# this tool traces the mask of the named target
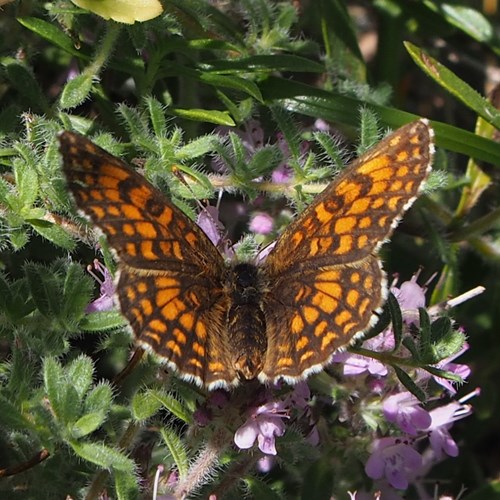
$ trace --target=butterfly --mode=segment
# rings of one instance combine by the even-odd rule
[[[417,196],[431,169],[434,148],[433,131],[426,119],[420,119],[397,130],[344,169],[283,232],[263,263],[227,262],[201,229],[161,192],[125,163],[76,133],[62,132],[59,138],[67,184],[77,206],[106,237],[118,260],[116,291],[121,311],[130,324],[139,345],[155,353],[182,378],[210,390],[220,387],[231,388],[246,380],[257,379],[263,383],[282,381],[293,384],[322,369],[330,361],[334,351],[349,345],[375,323],[387,294],[385,277],[377,252]]]

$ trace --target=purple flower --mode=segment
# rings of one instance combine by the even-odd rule
[[[291,181],[293,174],[293,170],[289,167],[287,163],[282,163],[271,173],[271,182],[278,184],[285,184]]]
[[[265,455],[258,460],[256,466],[257,470],[258,470],[263,473],[268,473],[274,466],[276,462],[276,460],[273,456],[267,455]]]
[[[245,423],[236,431],[234,438],[235,444],[241,449],[250,449],[254,444],[257,439],[259,449],[264,453],[270,455],[277,455],[275,444],[275,437],[283,435],[285,431],[284,418],[289,418],[284,402],[271,402],[260,406],[255,410],[252,413]]]
[[[435,409],[430,412],[432,421],[430,427],[429,440],[433,451],[438,461],[446,455],[454,457],[458,456],[458,446],[449,433],[449,430],[455,421],[459,420],[468,416],[472,413],[472,407],[463,403],[469,398],[479,394],[480,390],[478,389],[457,401],[454,401],[444,406]]]
[[[263,212],[258,212],[252,216],[249,226],[250,231],[259,234],[266,235],[272,232],[274,222],[271,216]]]
[[[373,444],[372,449],[372,453],[365,466],[365,471],[368,476],[373,479],[380,479],[384,476],[391,486],[398,489],[407,489],[410,480],[416,469],[420,469],[422,465],[422,456],[406,441],[399,438],[387,437],[376,440]]]
[[[87,266],[87,270],[92,277],[100,284],[100,296],[89,304],[86,309],[86,313],[106,311],[114,308],[115,304],[114,296],[115,292],[115,286],[113,280],[113,278],[105,266],[96,259],[95,258],[92,265]],[[102,275],[102,277],[95,273],[93,269]]]
[[[338,352],[333,355],[332,360],[344,364],[343,370],[343,374],[347,376],[360,375],[367,372],[371,375],[382,377],[387,375],[388,371],[387,367],[379,361],[373,358],[357,354],[353,354],[345,351],[343,352]],[[364,342],[363,347],[378,352],[391,351],[394,347],[394,337],[391,329],[386,329],[378,335]]]
[[[418,308],[425,307],[426,298],[425,297],[426,288],[418,285],[417,281],[420,271],[416,272],[410,280],[402,283],[399,288],[395,286],[391,286],[391,291],[397,300],[402,310],[403,319],[406,323],[419,325],[419,317]]]
[[[218,245],[221,239],[224,232],[224,227],[219,220],[219,213],[218,208],[213,206],[208,205],[200,211],[197,217],[197,224],[204,232],[208,237],[212,243],[216,246]]]
[[[418,431],[428,429],[432,421],[431,415],[419,406],[419,400],[409,392],[404,392],[395,394],[386,398],[383,404],[383,412],[386,420],[397,425],[404,432],[415,437],[418,433]]]
[[[343,374],[346,376],[353,376],[360,375],[366,372],[372,375],[381,376],[387,375],[388,371],[386,366],[379,361],[369,357],[356,354],[352,354],[346,351],[335,353],[332,358],[333,362],[343,363]]]

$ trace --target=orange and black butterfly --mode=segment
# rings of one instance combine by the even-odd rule
[[[248,262],[228,263],[204,233],[161,192],[123,162],[76,133],[63,132],[60,137],[64,173],[77,206],[105,234],[119,261],[116,289],[121,310],[130,323],[139,344],[153,351],[183,378],[209,389],[236,386],[241,380],[258,378],[261,382],[274,382],[282,379],[292,384],[321,369],[338,348],[345,346],[373,324],[386,296],[385,278],[377,252],[390,235],[398,220],[415,199],[431,168],[433,152],[433,132],[427,120],[422,119],[400,128],[346,168],[282,234],[264,262],[258,266]]]

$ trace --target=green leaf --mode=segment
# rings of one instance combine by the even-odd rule
[[[80,265],[73,263],[67,267],[66,275],[64,280],[63,291],[64,300],[63,307],[63,314],[67,317],[77,321],[83,317],[87,306],[91,298],[93,289],[93,282],[90,276],[86,275]]]
[[[181,402],[176,399],[173,395],[164,393],[156,390],[152,390],[151,394],[159,400],[163,406],[169,410],[173,414],[178,418],[182,420],[187,423],[191,423],[192,419],[191,413],[183,406]]]
[[[426,402],[427,397],[424,391],[422,391],[408,375],[407,373],[397,366],[394,365],[392,366],[398,378],[405,388],[410,392],[422,402]]]
[[[104,422],[106,418],[106,414],[102,412],[96,412],[94,413],[89,413],[83,416],[76,421],[73,425],[71,431],[71,436],[76,439],[83,437],[93,432],[101,426]]]
[[[438,342],[447,337],[453,331],[451,319],[447,317],[439,317],[432,323],[431,328],[431,340],[433,343]]]
[[[430,56],[427,52],[408,42],[404,43],[410,55],[417,64],[423,70],[440,85],[464,104],[471,109],[489,123],[500,129],[500,113],[487,99],[483,97],[446,67]]]
[[[448,371],[437,368],[433,366],[423,366],[422,368],[427,371],[434,376],[446,379],[456,383],[462,383],[465,381],[460,376]]]
[[[362,108],[361,111],[360,137],[357,149],[358,155],[361,155],[375,145],[380,139],[378,117],[373,111],[367,108]]]
[[[113,399],[113,392],[109,384],[105,382],[102,382],[92,389],[88,394],[85,400],[84,407],[84,413],[102,413],[106,414],[110,409]]]
[[[61,110],[67,110],[78,106],[88,99],[93,85],[93,77],[91,74],[83,73],[70,80],[64,87],[59,100],[59,106]]]
[[[157,137],[162,137],[166,136],[167,126],[165,114],[165,108],[159,101],[152,97],[148,96],[145,101],[147,108],[149,112],[150,119],[154,132]]]
[[[325,68],[323,64],[317,62],[300,56],[288,54],[273,54],[271,55],[259,55],[234,59],[221,59],[214,61],[204,62],[199,66],[202,71],[208,71],[212,74],[228,74],[256,72],[260,72],[264,71],[268,72],[287,71],[293,72],[316,73],[321,74],[325,72]]]
[[[287,110],[316,118],[319,118],[353,128],[358,125],[357,115],[351,111],[365,106],[375,111],[383,125],[397,128],[411,121],[418,119],[418,116],[395,109],[369,103],[332,92],[323,90],[294,81],[281,79],[273,76],[260,84],[260,88],[266,101],[280,100]],[[444,123],[434,121],[430,123],[436,132],[436,144],[441,147],[500,166],[500,149],[496,142]]]
[[[118,311],[105,311],[101,312],[88,313],[80,322],[79,325],[80,329],[85,332],[96,332],[107,331],[126,326],[128,323]]]
[[[89,389],[92,383],[94,367],[91,359],[84,355],[80,355],[79,357],[71,361],[71,363],[66,367],[66,371],[68,379],[76,391],[81,400]]]
[[[30,224],[34,231],[47,240],[62,248],[70,251],[74,250],[76,246],[75,242],[62,227],[42,219],[26,219],[26,222]]]
[[[139,392],[135,394],[132,400],[132,414],[136,420],[145,420],[149,418],[156,413],[162,406],[161,402],[149,391]]]
[[[403,336],[403,319],[401,309],[399,304],[392,292],[389,292],[387,303],[390,314],[395,343],[394,351],[398,350],[401,344]]]
[[[30,209],[37,199],[39,187],[38,180],[38,175],[33,167],[35,159],[29,158],[33,161],[28,162],[20,159],[15,159],[13,162],[13,169],[15,178],[15,182],[19,196],[19,200],[21,204],[21,215],[26,209]]]
[[[163,427],[160,431],[162,437],[167,446],[174,461],[178,469],[181,478],[186,477],[189,470],[189,460],[185,446],[182,440],[176,432],[171,427]]]
[[[69,380],[66,372],[57,361],[52,358],[46,358],[44,361],[44,383],[48,398],[53,412],[59,422],[66,426],[73,424],[77,419],[81,412],[81,400],[76,390],[73,385]]]
[[[128,473],[133,473],[135,469],[135,463],[123,453],[115,449],[100,443],[84,442],[70,441],[69,444],[78,456],[87,461],[106,469],[112,469]]]
[[[56,24],[45,21],[39,18],[31,17],[17,18],[16,20],[22,25],[36,34],[74,56],[80,58],[90,59],[90,54],[85,54],[86,51],[77,49],[72,39],[65,32],[58,28]]]
[[[32,111],[50,114],[50,107],[47,101],[44,93],[40,87],[30,68],[16,60],[11,58],[4,58],[2,64],[5,69],[5,73],[12,86],[23,98],[26,108],[31,108]]]
[[[185,160],[189,160],[203,156],[211,152],[215,151],[215,147],[218,140],[217,136],[211,135],[205,135],[194,139],[185,145],[176,149],[175,154],[176,158],[180,161]]]
[[[236,125],[234,121],[227,111],[210,110],[190,108],[190,109],[173,108],[170,110],[173,115],[190,120],[211,123],[228,126],[232,127]]]
[[[248,163],[248,169],[251,174],[252,178],[258,177],[272,172],[278,165],[282,159],[282,155],[279,149],[274,146],[264,146],[255,152]]]
[[[264,101],[258,86],[254,82],[235,76],[227,76],[209,73],[202,73],[198,75],[201,82],[209,84],[217,88],[228,88],[240,91],[249,95],[261,103]]]
[[[137,477],[133,474],[128,472],[123,472],[116,470],[113,473],[114,480],[116,493],[118,500],[134,500],[139,498],[139,486],[140,482]]]
[[[52,272],[45,267],[27,262],[24,267],[25,276],[26,276],[31,296],[38,310],[45,316],[57,316],[61,309],[61,301],[62,297],[57,293],[58,287],[58,281]]]
[[[494,50],[500,56],[500,47],[493,26],[483,14],[476,9],[462,5],[454,5],[451,3],[437,3],[430,0],[425,0],[423,3],[433,11],[441,15],[452,25],[461,30],[477,41],[486,44]]]

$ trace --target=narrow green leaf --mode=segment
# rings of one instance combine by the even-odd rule
[[[188,160],[200,157],[205,155],[211,152],[215,151],[215,146],[218,139],[215,135],[206,135],[194,139],[189,142],[185,145],[179,148],[175,152],[176,158],[180,161],[184,160]]]
[[[38,180],[38,176],[34,168],[34,164],[30,162],[26,162],[19,159],[13,160],[13,167],[16,185],[22,207],[22,211],[31,208],[37,199],[39,187]]]
[[[200,66],[201,71],[208,71],[212,74],[231,74],[255,72],[271,72],[284,71],[310,73],[316,73],[321,74],[325,72],[325,68],[323,64],[317,62],[300,56],[288,54],[273,54],[271,55],[259,55],[236,59],[221,59],[214,61],[203,62]]]
[[[189,470],[189,461],[185,446],[182,440],[176,432],[171,427],[163,427],[160,432],[163,439],[169,449],[171,455],[178,469],[180,477],[182,478],[186,476]]]
[[[50,107],[47,101],[44,93],[40,87],[30,68],[18,61],[12,58],[4,58],[3,65],[5,69],[5,73],[12,86],[24,99],[26,108],[31,108],[32,111],[50,114]]]
[[[50,316],[60,311],[60,297],[55,292],[58,288],[58,284],[57,280],[51,272],[47,268],[31,263],[27,263],[24,267],[25,276],[26,276],[31,296],[38,310],[45,316]]]
[[[133,473],[135,469],[135,463],[123,453],[115,449],[100,443],[84,442],[70,441],[69,444],[78,456],[87,461],[106,469],[112,469],[128,473]]]
[[[164,393],[156,390],[152,390],[151,394],[159,400],[163,406],[169,410],[173,414],[178,418],[182,420],[187,423],[191,423],[192,419],[191,413],[183,406],[181,402],[176,399],[173,395]]]
[[[139,392],[135,394],[132,400],[132,414],[136,420],[144,420],[149,418],[155,414],[162,406],[161,402],[152,394],[148,391],[143,392]]]
[[[139,486],[140,482],[138,478],[132,473],[115,470],[113,473],[114,480],[116,493],[118,500],[135,500],[139,498]]]
[[[279,149],[274,146],[264,146],[255,152],[248,163],[248,169],[253,178],[268,174],[270,174],[279,164],[282,159],[282,155]]]
[[[201,82],[209,84],[217,88],[228,88],[240,91],[249,95],[261,103],[263,102],[263,98],[258,87],[254,82],[235,76],[228,76],[209,73],[201,73],[198,78]]]
[[[73,360],[71,362],[66,368],[67,377],[81,399],[82,399],[89,389],[92,383],[94,367],[91,359],[85,355],[81,355]]]
[[[83,73],[70,80],[64,87],[60,97],[59,106],[61,110],[67,110],[78,106],[88,99],[93,85],[93,77],[91,74]]]
[[[236,124],[227,111],[210,110],[190,108],[190,109],[172,108],[170,111],[173,115],[190,120],[211,123],[233,127]]]
[[[149,114],[150,119],[154,132],[157,137],[162,137],[166,136],[167,127],[165,113],[165,109],[163,105],[157,100],[152,97],[146,97],[146,104]]]
[[[64,413],[63,409],[60,408],[60,404],[63,399],[63,394],[66,383],[62,367],[59,362],[52,358],[47,358],[44,362],[43,367],[44,387],[53,410],[56,415],[60,415]]]
[[[77,321],[83,317],[85,310],[91,299],[93,288],[93,283],[91,277],[85,274],[81,266],[73,263],[67,267],[64,283],[63,294],[64,298],[63,311],[65,316]]]
[[[84,406],[84,413],[101,413],[105,414],[109,411],[113,401],[113,391],[108,383],[102,382],[92,389],[88,394],[85,401]]]
[[[463,5],[454,5],[451,3],[434,2],[430,0],[424,0],[424,4],[433,11],[443,16],[448,22],[468,35],[477,41],[487,44],[493,50],[500,56],[500,46],[493,26],[483,14],[476,9]]]
[[[102,412],[96,412],[94,413],[89,413],[83,416],[76,421],[73,425],[71,431],[71,436],[76,439],[78,439],[92,433],[97,429],[102,426],[106,418],[106,414]]]
[[[479,93],[458,77],[451,71],[432,57],[424,50],[406,41],[405,46],[410,55],[420,68],[424,70],[427,74],[446,90],[456,97],[460,101],[480,116],[489,123],[500,129],[500,113],[486,98],[482,97]]]
[[[358,155],[361,155],[375,145],[380,139],[380,134],[379,136],[380,129],[376,113],[368,108],[362,108],[360,113],[361,117],[360,130],[357,151]]]
[[[465,381],[460,376],[448,371],[437,368],[433,366],[423,366],[423,368],[434,376],[446,379],[456,383],[462,383]]]
[[[422,402],[426,402],[427,397],[424,391],[422,391],[408,375],[407,373],[397,366],[392,365],[398,378],[405,388],[410,392]]]
[[[382,124],[395,129],[411,121],[418,119],[418,116],[396,109],[369,103],[333,92],[320,89],[301,83],[272,76],[259,85],[266,101],[279,101],[290,111],[303,114],[315,118],[319,118],[353,128],[358,125],[358,116],[352,111],[363,106],[373,109],[379,117]],[[500,149],[496,142],[447,124],[434,121],[431,123],[436,133],[436,142],[438,146],[500,166]]]
[[[76,245],[75,241],[68,234],[63,228],[56,224],[51,223],[42,219],[29,219],[25,220],[30,224],[34,231],[52,243],[66,250],[71,251],[75,249]]]
[[[127,322],[121,314],[117,311],[105,311],[101,312],[89,313],[80,321],[79,326],[82,331],[87,332],[94,332],[107,331],[126,326]]]
[[[83,51],[76,48],[73,41],[70,36],[69,36],[60,29],[54,23],[50,23],[39,18],[31,17],[25,17],[21,18],[16,18],[18,22],[25,27],[38,35],[42,38],[50,42],[76,57],[90,59],[90,54],[84,54]]]
[[[387,305],[389,310],[395,342],[394,351],[398,350],[401,344],[403,336],[403,319],[401,309],[399,303],[393,294],[390,291],[387,301]]]
[[[431,339],[431,329],[430,318],[425,308],[419,306],[419,314],[420,336],[420,340],[419,345],[425,349],[430,345]]]

